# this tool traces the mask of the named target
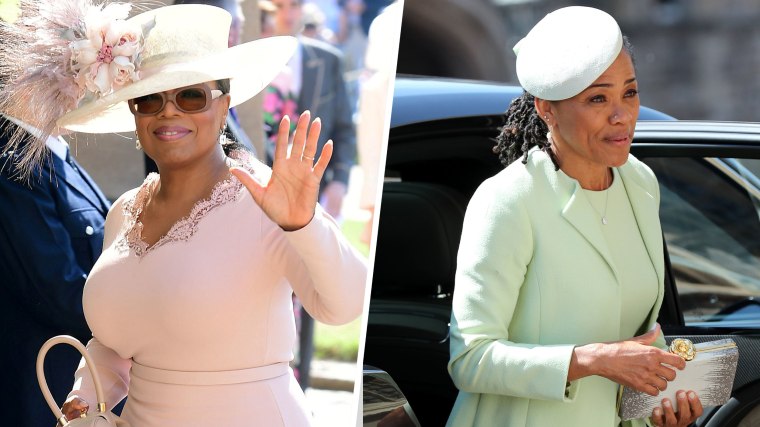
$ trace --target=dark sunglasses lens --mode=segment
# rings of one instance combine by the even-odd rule
[[[159,94],[152,94],[134,99],[133,103],[137,112],[141,114],[153,114],[161,110],[163,103],[163,97]]]
[[[176,95],[176,103],[181,109],[187,112],[194,112],[203,110],[206,106],[207,102],[207,96],[205,91],[200,88],[189,88],[179,91]]]

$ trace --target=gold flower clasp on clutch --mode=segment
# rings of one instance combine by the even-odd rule
[[[699,397],[703,407],[722,405],[729,401],[733,388],[739,356],[739,349],[736,342],[732,339],[728,338],[706,342],[696,343],[684,338],[673,338],[668,350],[688,361],[685,368],[677,373],[676,378],[668,383],[668,387],[657,396],[652,396],[644,392],[625,386],[621,388],[619,403],[619,415],[623,421],[648,417],[656,407],[660,407],[663,398],[669,398],[672,403],[676,401],[676,391],[681,390],[693,390]]]
[[[671,343],[669,349],[670,352],[676,354],[684,359],[684,360],[689,361],[693,360],[696,354],[696,349],[694,345],[690,340],[682,338],[675,338]]]

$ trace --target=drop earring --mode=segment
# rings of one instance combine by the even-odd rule
[[[136,150],[141,150],[142,148],[139,138],[139,137],[136,131],[135,132],[135,146]]]
[[[227,141],[225,131],[225,127],[221,127],[219,133],[219,142],[222,146],[223,145],[227,144]]]

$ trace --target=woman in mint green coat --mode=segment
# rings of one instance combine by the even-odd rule
[[[450,374],[460,392],[447,424],[453,426],[617,426],[616,399],[621,384],[657,396],[686,364],[679,356],[664,351],[665,343],[656,319],[663,297],[664,269],[662,235],[658,216],[659,186],[650,168],[628,154],[639,109],[638,87],[630,49],[614,19],[602,11],[584,7],[568,7],[549,14],[516,46],[518,79],[527,92],[511,104],[497,148],[506,169],[486,181],[477,189],[467,209],[459,252],[452,314]],[[702,414],[701,402],[692,391],[678,393],[678,413],[667,399],[647,420],[632,420],[631,425],[686,426]]]

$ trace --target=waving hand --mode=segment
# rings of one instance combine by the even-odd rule
[[[320,182],[331,157],[333,149],[332,141],[328,141],[323,148],[320,157],[315,161],[318,140],[321,128],[321,123],[319,117],[310,123],[310,114],[307,110],[299,118],[294,135],[292,150],[288,154],[288,131],[290,127],[289,117],[285,116],[280,123],[271,177],[267,183],[260,183],[246,170],[236,167],[230,169],[231,173],[239,179],[247,188],[255,201],[270,219],[287,231],[297,230],[308,224],[313,218],[318,197]]]

